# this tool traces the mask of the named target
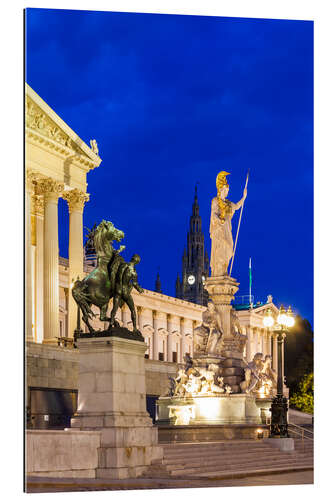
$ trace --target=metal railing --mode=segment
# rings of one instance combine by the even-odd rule
[[[307,439],[313,441],[314,437],[314,432],[309,429],[303,427],[293,423],[289,423],[288,426],[288,431],[297,435],[300,435],[302,440]]]
[[[244,305],[253,304],[254,302],[254,296],[252,295],[236,295],[234,299],[234,304],[239,305]]]
[[[288,422],[288,432],[295,435],[296,436],[300,439],[302,440],[302,447],[304,452],[305,446],[305,440],[312,441],[313,443],[314,437],[314,432],[309,429],[303,427],[293,423]],[[267,415],[266,420],[266,425],[270,426],[271,422],[271,417]]]

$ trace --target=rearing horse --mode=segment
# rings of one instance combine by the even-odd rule
[[[95,333],[93,328],[88,321],[95,316],[91,308],[92,303],[100,308],[100,321],[104,322],[112,320],[106,316],[109,300],[113,297],[115,288],[115,274],[119,266],[124,260],[119,254],[125,247],[121,246],[119,250],[112,249],[112,241],[120,242],[124,237],[124,232],[116,229],[111,222],[103,220],[93,232],[93,240],[94,246],[97,256],[97,267],[87,276],[81,280],[77,280],[74,284],[72,291],[73,297],[83,313],[83,320],[91,333]],[[112,272],[110,272],[110,264],[112,260]]]

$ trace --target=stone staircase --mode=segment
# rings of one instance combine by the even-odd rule
[[[241,439],[206,443],[193,443],[163,444],[164,454],[162,466],[157,466],[145,474],[146,477],[155,477],[159,476],[179,478],[193,477],[197,478],[230,477],[243,476],[310,469],[313,468],[313,441],[307,440],[295,439],[295,452],[283,452],[271,446],[265,441]]]

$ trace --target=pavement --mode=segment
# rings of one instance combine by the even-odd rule
[[[233,478],[193,478],[189,479],[175,478],[137,478],[121,480],[61,478],[27,477],[26,492],[33,493],[68,492],[91,491],[126,490],[161,489],[186,488],[230,487],[233,486],[256,486],[313,484],[313,469],[309,470],[269,474],[263,474],[254,476]]]

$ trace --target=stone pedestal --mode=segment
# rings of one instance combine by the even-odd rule
[[[70,423],[73,428],[84,430],[99,430],[101,434],[101,446],[99,450],[98,466],[95,477],[102,478],[122,478],[137,477],[147,470],[150,465],[161,463],[163,452],[162,448],[158,446],[157,428],[153,427],[152,422],[146,410],[146,395],[144,354],[146,350],[145,342],[109,336],[83,339],[76,340],[79,350],[79,382],[78,411]]]
[[[232,395],[221,394],[221,395],[185,397],[160,397],[157,401],[158,425],[172,425],[183,424],[189,415],[188,426],[207,425],[236,424],[261,424],[260,410],[256,404],[255,396],[247,394],[230,394]],[[180,418],[182,413],[184,418]]]
[[[265,438],[264,441],[266,443],[273,447],[277,448],[281,451],[286,452],[290,452],[294,451],[295,448],[294,443],[294,439],[292,438],[282,438],[278,437],[276,438]]]
[[[238,289],[239,283],[233,278],[227,275],[222,276],[216,276],[207,278],[205,287],[219,314],[222,322],[223,330],[223,348],[221,354],[224,359],[222,363],[222,375],[225,383],[231,386],[233,393],[240,393],[239,383],[244,379],[243,360],[243,355],[244,345],[232,330],[231,313],[232,308],[231,303]]]
[[[230,385],[233,393],[236,394],[240,392],[240,385],[239,385],[244,378],[244,364],[243,357],[237,351],[233,351],[233,357],[225,358],[222,362],[222,367],[221,371],[224,383]]]
[[[231,302],[238,290],[239,284],[235,279],[227,275],[222,276],[207,277],[205,287],[208,292],[210,298],[213,302],[217,311],[219,312],[222,322],[224,336],[224,340],[228,339],[232,339],[231,326],[231,317],[230,312],[232,307]]]

